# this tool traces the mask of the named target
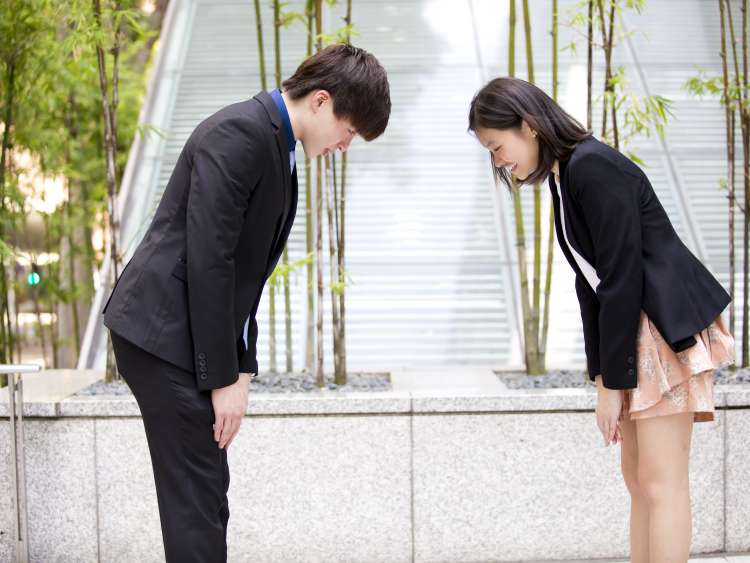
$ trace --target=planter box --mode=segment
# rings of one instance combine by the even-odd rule
[[[591,389],[509,391],[498,383],[495,387],[349,393],[313,395],[251,394],[247,418],[229,451],[230,483],[229,561],[261,563],[316,562],[462,562],[625,557],[627,550],[629,500],[619,469],[619,447],[604,448],[594,420],[595,395]],[[26,449],[31,561],[163,562],[164,558],[151,464],[138,407],[133,398],[72,397],[26,403]],[[745,446],[750,430],[750,388],[716,386],[716,422],[695,424],[691,466],[694,553],[750,550],[750,488],[747,484],[750,450]],[[0,489],[10,491],[7,397],[0,404]],[[0,496],[0,561],[12,561],[11,495]],[[461,379],[459,368],[451,376]]]

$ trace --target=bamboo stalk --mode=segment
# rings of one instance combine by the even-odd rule
[[[306,267],[307,285],[306,283],[307,306],[305,344],[305,366],[308,371],[313,371],[314,355],[315,324],[314,320],[315,310],[314,279],[314,265],[312,261],[308,260]],[[306,255],[310,256],[313,252],[313,224],[312,193],[312,183],[311,178],[312,172],[311,159],[305,154],[305,213],[306,223],[305,227],[306,243]],[[313,27],[314,9],[313,0],[307,0],[306,4],[307,26],[307,48],[306,52],[308,57],[312,55],[313,43]]]
[[[515,76],[515,38],[516,16],[516,7],[515,0],[509,0],[509,33],[508,56],[508,75],[511,77]]]
[[[322,159],[319,155],[316,159],[316,252],[317,287],[317,325],[316,329],[317,353],[316,370],[315,374],[316,384],[320,387],[325,387],[324,370],[323,325],[323,298],[324,288],[322,262],[322,177]],[[315,0],[316,51],[320,51],[322,47],[322,0]]]
[[[341,175],[341,191],[339,199],[340,212],[337,221],[339,226],[337,244],[338,267],[340,287],[339,302],[339,351],[340,355],[339,366],[341,375],[336,374],[342,385],[346,383],[347,365],[346,340],[346,276],[345,269],[346,197],[348,158],[348,150],[342,154]],[[345,18],[346,30],[346,43],[351,44],[352,0],[347,0],[347,9]],[[334,178],[334,190],[336,189],[335,176]]]
[[[604,140],[607,136],[608,102],[607,96],[610,90],[611,55],[611,51],[608,47],[609,43],[607,35],[607,29],[604,17],[604,9],[602,0],[597,0],[597,13],[599,17],[599,23],[602,36],[602,42],[605,58],[605,76],[602,100],[602,130],[601,135]]]
[[[748,82],[744,74],[742,86],[740,82],[739,59],[737,53],[736,40],[730,2],[728,2],[726,11],[731,40],[737,92],[739,98],[738,105],[740,116],[741,135],[743,146],[743,185],[745,193],[744,200],[743,241],[743,298],[742,307],[743,311],[742,336],[742,354],[741,367],[748,367],[748,272],[750,248],[748,215],[747,211],[750,210],[750,196],[748,182],[748,170],[750,153],[748,155],[748,116],[745,108],[746,102],[745,91],[743,87]],[[746,18],[746,0],[743,0],[742,18]],[[743,38],[743,59],[747,59],[745,44],[747,39]]]
[[[722,71],[723,87],[722,96],[725,109],[728,187],[728,206],[729,270],[730,274],[729,278],[730,294],[733,300],[736,294],[735,283],[735,229],[734,225],[735,215],[735,177],[734,166],[735,162],[734,147],[735,142],[734,133],[734,115],[735,111],[733,102],[730,98],[729,87],[729,75],[727,57],[725,13],[724,6],[725,0],[718,0],[720,16],[720,32],[721,44],[720,55],[722,62]],[[731,334],[735,335],[735,306],[733,302],[729,309],[729,330]]]
[[[548,220],[547,258],[545,272],[544,300],[539,350],[539,362],[542,369],[546,369],[546,351],[549,327],[549,319],[551,295],[551,287],[554,253],[554,208],[550,200]],[[556,102],[558,98],[558,37],[559,33],[558,20],[558,0],[552,0],[552,97]]]
[[[11,142],[11,132],[14,115],[15,73],[16,67],[15,62],[12,58],[7,64],[7,78],[3,137],[0,152],[0,212],[4,219],[7,213],[6,200],[5,172],[8,165]],[[8,281],[4,255],[0,255],[0,277],[2,302],[0,310],[0,338],[2,338],[2,345],[0,349],[0,361],[8,363],[13,361],[13,346],[14,334],[9,306],[10,298]],[[6,240],[5,231],[5,220],[0,222],[0,240]],[[7,376],[3,374],[0,378],[0,385],[5,385],[7,381]]]
[[[284,267],[283,281],[284,305],[285,345],[285,371],[290,374],[293,370],[292,316],[289,271],[288,267],[289,263],[289,259],[288,240],[284,248],[282,256],[282,263]],[[279,0],[274,0],[274,31],[275,53],[275,73],[276,87],[281,90],[281,44],[280,39],[281,23],[280,4]]]
[[[48,292],[49,297],[48,308],[50,312],[57,312],[58,304],[56,297],[57,293],[54,289],[59,287],[59,283],[54,262],[49,262],[47,270],[47,283],[53,286],[53,290]],[[50,338],[52,366],[55,369],[59,368],[58,353],[59,344],[56,330],[59,314],[51,315],[50,332]],[[43,212],[45,251],[49,257],[52,253],[52,245],[50,233],[51,225],[53,218],[49,215]],[[59,242],[61,237],[55,237],[57,244],[57,255],[61,257]]]
[[[531,360],[528,370],[529,373],[538,374],[542,372],[539,362],[539,348],[541,276],[541,209],[542,205],[540,183],[536,181],[533,187],[534,216],[533,269],[532,305],[530,309],[530,321],[533,338],[533,343],[529,353]],[[535,83],[535,78],[533,57],[531,23],[529,11],[528,0],[523,0],[524,29],[525,35],[527,71],[529,82]]]
[[[269,284],[269,340],[269,370],[272,374],[278,372],[276,349],[277,351],[276,330],[276,309],[275,296],[276,288],[274,279],[271,284]]]
[[[612,123],[614,148],[619,150],[619,137],[618,124],[616,110],[616,98],[614,88],[612,81],[612,66],[611,61],[613,46],[613,42],[615,27],[615,16],[616,0],[611,0],[610,9],[607,57],[607,66],[609,77],[607,84],[610,92],[610,106],[612,114]]]
[[[749,281],[750,263],[750,219],[747,214],[750,209],[750,111],[744,102],[740,107],[743,145],[743,180],[745,211],[743,223],[744,227],[743,286],[743,307],[742,366],[747,367],[750,362],[749,331],[750,301],[748,294],[750,287]],[[748,5],[747,0],[743,0],[741,7],[742,21],[742,43],[743,61],[742,90],[745,94],[743,98],[747,102],[748,72],[748,38],[747,31]]]
[[[326,155],[325,159],[326,181],[326,209],[328,224],[329,256],[329,270],[331,305],[333,343],[334,380],[338,384],[344,384],[340,380],[340,326],[337,295],[335,288],[338,277],[338,264],[336,256],[336,229],[334,214],[335,203],[333,188],[334,183],[331,178],[331,171],[332,167],[330,155]]]
[[[256,17],[256,28],[259,56],[261,86],[264,91],[267,90],[266,69],[265,64],[264,43],[262,27],[262,19],[260,7],[260,0],[254,0],[255,13]]]
[[[588,0],[588,7],[587,30],[587,129],[591,131],[593,122],[593,104],[592,100],[593,72],[593,0]]]
[[[97,57],[97,64],[105,133],[104,142],[108,211],[108,224],[110,237],[110,258],[112,262],[112,283],[114,284],[119,276],[119,265],[120,259],[117,239],[119,231],[119,219],[116,214],[116,195],[117,189],[115,144],[116,140],[116,133],[113,129],[115,122],[112,115],[113,111],[108,92],[109,87],[107,78],[104,49],[98,39],[95,46]],[[110,339],[108,335],[105,381],[109,382],[119,378],[113,355]],[[100,32],[103,31],[100,0],[92,0],[95,20],[97,28]]]

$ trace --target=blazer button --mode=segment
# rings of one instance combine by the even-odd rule
[[[206,361],[204,359],[200,359],[199,362],[199,363],[201,366],[205,366],[206,365]]]
[[[630,369],[629,367],[628,372],[629,375],[633,375],[634,371],[631,367]]]
[[[203,373],[200,375],[201,379],[205,380],[207,377],[208,376],[204,373]]]
[[[199,359],[205,359],[206,357],[205,353],[201,352],[198,355]]]
[[[628,356],[627,361],[632,364],[634,361],[634,357],[632,356]]]

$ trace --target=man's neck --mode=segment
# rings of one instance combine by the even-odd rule
[[[292,126],[292,132],[295,140],[301,140],[302,129],[300,109],[294,101],[290,99],[290,97],[282,90],[281,95],[289,115],[289,119]]]

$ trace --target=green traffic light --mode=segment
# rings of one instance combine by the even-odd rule
[[[30,272],[27,277],[27,281],[28,285],[33,286],[38,285],[40,282],[40,277],[38,273],[36,272]]]

